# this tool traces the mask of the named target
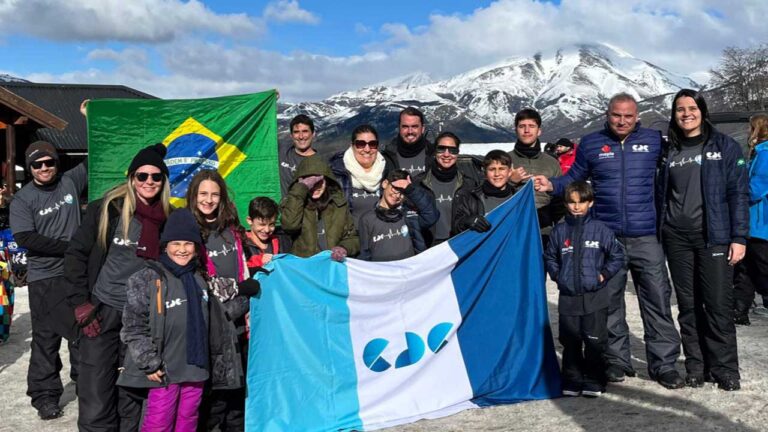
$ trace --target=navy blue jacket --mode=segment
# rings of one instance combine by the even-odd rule
[[[624,265],[624,252],[623,247],[606,225],[588,215],[583,217],[574,217],[566,214],[565,221],[558,224],[552,230],[549,243],[544,254],[546,268],[552,280],[556,282],[561,294],[569,296],[575,296],[582,295],[587,292],[594,292],[603,288],[608,280],[618,272]],[[599,283],[599,277],[602,273],[605,282]]]
[[[709,245],[726,245],[732,243],[746,244],[746,239],[749,234],[749,181],[746,163],[739,145],[736,141],[712,128],[703,146],[701,162],[702,197],[705,214],[705,239]],[[660,227],[663,225],[669,196],[668,186],[669,162],[665,152],[657,183],[658,222]]]
[[[568,184],[574,181],[590,179],[595,192],[595,203],[592,209],[593,216],[607,225],[618,237],[640,237],[656,234],[656,208],[654,204],[654,181],[659,160],[662,150],[662,138],[659,131],[641,128],[638,121],[636,128],[625,138],[623,144],[607,125],[603,130],[587,135],[582,138],[576,153],[575,161],[570,170],[563,176],[551,179],[554,188],[553,194],[561,195]]]

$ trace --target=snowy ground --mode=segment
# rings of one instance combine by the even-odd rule
[[[743,390],[736,392],[722,392],[711,383],[699,389],[668,390],[649,380],[644,359],[642,329],[634,293],[628,291],[627,304],[633,345],[634,365],[639,374],[637,378],[628,378],[624,383],[609,386],[608,393],[599,399],[565,398],[467,411],[447,418],[419,422],[393,429],[393,431],[546,431],[559,432],[592,431],[629,432],[650,431],[657,432],[712,431],[735,432],[768,431],[768,318],[751,315],[752,327],[738,327],[739,350]],[[63,347],[65,393],[61,402],[65,412],[64,417],[46,422],[39,420],[26,395],[26,374],[31,333],[27,290],[17,289],[16,308],[11,339],[0,347],[0,431],[76,431],[77,403],[73,384],[69,380],[66,347]],[[556,333],[556,288],[549,282],[548,291],[553,329]],[[681,361],[677,367],[683,373]]]

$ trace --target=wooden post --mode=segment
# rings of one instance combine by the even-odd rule
[[[13,121],[6,123],[6,163],[7,169],[5,181],[8,186],[8,191],[10,195],[13,195],[15,188],[15,157],[16,139],[15,126]]]

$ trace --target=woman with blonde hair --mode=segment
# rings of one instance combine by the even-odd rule
[[[763,308],[754,308],[755,314],[768,315],[768,267],[768,114],[758,114],[750,117],[749,154],[749,163],[748,168],[750,187],[750,229],[745,259],[736,267],[735,286],[735,323],[739,325],[750,325],[748,313],[753,303],[756,290],[762,297]]]
[[[145,389],[140,390],[117,386],[118,372],[123,364],[126,347],[120,340],[123,310],[126,303],[126,284],[129,277],[144,267],[147,260],[157,260],[161,254],[160,231],[171,209],[168,169],[163,160],[167,150],[163,144],[155,144],[139,151],[129,165],[126,181],[105,193],[102,199],[89,203],[81,225],[72,238],[64,259],[65,277],[68,283],[68,300],[74,307],[76,320],[82,332],[79,342],[81,359],[80,372],[77,385],[79,404],[78,426],[81,431],[111,430],[132,431],[138,430]]]

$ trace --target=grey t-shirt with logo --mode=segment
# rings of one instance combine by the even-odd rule
[[[449,238],[452,224],[452,207],[456,184],[458,176],[455,176],[450,182],[442,182],[435,178],[433,178],[431,186],[433,192],[435,196],[435,201],[440,214],[439,218],[435,226],[435,239],[441,241]]]
[[[370,210],[360,218],[359,234],[361,245],[361,257],[373,261],[391,261],[403,259],[414,256],[415,252],[405,217],[393,222],[383,220],[378,217],[375,210]]]
[[[238,276],[238,262],[239,258],[234,236],[231,230],[226,229],[222,232],[212,231],[209,235],[205,245],[209,259],[212,261],[216,270],[216,276],[236,279]]]
[[[370,210],[375,208],[380,199],[381,193],[380,189],[373,192],[369,192],[363,189],[359,189],[352,187],[350,195],[350,213],[357,227],[357,225],[361,216]]]
[[[298,166],[305,158],[297,153],[292,145],[284,153],[282,153],[279,161],[280,167],[279,172],[280,176],[281,196],[286,196],[294,179],[294,175]]]
[[[69,241],[81,223],[81,213],[79,201],[79,197],[87,184],[87,173],[85,164],[81,164],[62,175],[55,188],[49,191],[43,190],[31,182],[24,186],[14,197],[10,205],[10,224],[13,234],[24,232],[33,232],[56,240]],[[63,275],[63,257],[37,256],[31,252],[28,256],[28,270],[27,281],[33,282]]]
[[[136,255],[141,229],[141,223],[134,217],[130,222],[127,239],[123,237],[122,219],[118,223],[114,235],[109,241],[107,256],[94,285],[93,294],[102,302],[112,307],[122,311],[126,302],[126,284],[129,277],[144,267],[144,259]]]
[[[679,150],[671,150],[670,155],[668,183],[669,190],[667,210],[665,217],[666,223],[679,231],[698,232],[703,230],[704,211],[703,206],[703,195],[701,185],[701,170],[703,143],[692,146],[684,146]]]
[[[488,196],[484,194],[481,194],[482,199],[486,215],[507,200],[510,197],[496,197]]]
[[[426,171],[425,156],[425,150],[423,150],[415,156],[411,157],[404,157],[397,153],[398,164],[400,168],[408,172],[413,180],[418,174]]]

